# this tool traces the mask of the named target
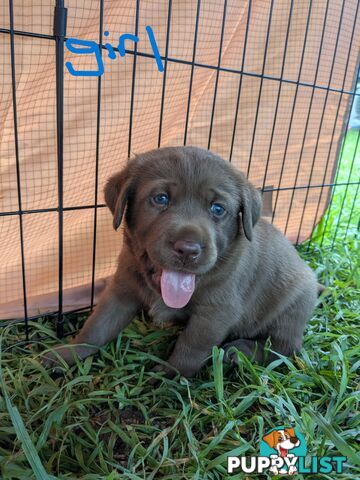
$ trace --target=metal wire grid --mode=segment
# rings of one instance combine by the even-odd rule
[[[285,231],[285,235],[293,204],[295,191],[306,189],[306,194],[297,237],[298,242],[310,189],[321,188],[313,228],[314,230],[324,188],[332,188],[328,211],[332,206],[336,188],[345,187],[342,205],[343,207],[350,186],[357,186],[352,202],[351,213],[344,231],[346,239],[352,217],[356,212],[356,204],[360,187],[360,181],[350,181],[355,164],[360,135],[359,129],[347,182],[338,182],[339,167],[333,183],[326,183],[331,151],[335,134],[338,117],[343,96],[351,97],[350,106],[351,111],[356,95],[356,82],[352,90],[345,90],[346,79],[351,50],[356,32],[359,3],[357,5],[341,89],[331,87],[337,50],[346,0],[342,0],[342,4],[334,52],[327,86],[317,84],[321,54],[330,0],[327,0],[316,67],[314,82],[308,83],[300,81],[302,71],[309,27],[314,1],[310,0],[297,80],[284,78],[284,74],[288,42],[294,4],[294,0],[290,0],[290,7],[280,76],[268,76],[265,72],[273,7],[276,0],[271,0],[261,74],[245,70],[249,24],[251,16],[252,0],[248,1],[247,20],[240,70],[228,68],[221,65],[223,43],[227,11],[227,0],[223,4],[221,31],[217,66],[196,62],[197,43],[202,1],[197,0],[192,61],[169,57],[169,48],[172,8],[172,0],[168,0],[165,54],[162,58],[164,65],[158,137],[158,148],[161,144],[168,63],[183,64],[191,66],[183,144],[187,144],[190,108],[195,67],[216,70],[215,83],[208,139],[208,149],[211,145],[219,78],[221,72],[239,75],[239,80],[230,150],[228,161],[232,160],[242,89],[243,77],[251,77],[260,79],[260,83],[247,170],[248,176],[251,169],[263,84],[264,79],[278,83],[277,97],[262,187],[262,192],[276,192],[272,221],[274,220],[280,191],[292,190]],[[56,317],[57,336],[62,337],[64,333],[63,294],[63,212],[87,209],[92,209],[94,226],[92,248],[91,299],[90,305],[67,312],[69,314],[92,310],[94,305],[94,295],[98,210],[106,205],[98,203],[99,173],[99,149],[101,113],[101,94],[102,78],[98,77],[97,96],[96,156],[94,178],[94,203],[90,205],[63,207],[63,153],[64,107],[64,43],[66,39],[66,8],[63,0],[55,0],[54,21],[54,35],[37,33],[14,29],[14,15],[13,0],[9,0],[9,28],[0,28],[0,33],[9,34],[11,63],[13,116],[14,120],[14,138],[16,162],[17,194],[18,210],[0,212],[0,216],[19,216],[24,312],[25,341],[29,340],[29,321],[39,317],[28,315],[24,242],[23,215],[51,212],[58,212],[58,310],[46,316]],[[50,40],[55,42],[56,60],[56,103],[58,199],[58,207],[38,209],[22,209],[17,112],[14,36],[23,36]],[[295,88],[279,180],[279,184],[271,188],[265,188],[278,113],[281,91],[284,84],[293,84]],[[282,186],[284,168],[295,111],[299,87],[306,87],[312,89],[299,160],[297,166],[295,181],[293,186]],[[314,96],[316,90],[326,91],[308,183],[304,185],[298,185],[298,178],[301,167],[302,157]],[[315,185],[311,183],[329,92],[337,92],[339,96],[323,180],[321,184]],[[137,57],[155,58],[153,54],[138,51],[136,43],[133,50],[127,48],[126,53],[134,58],[133,62],[128,140],[128,156],[131,152]],[[103,32],[104,0],[99,0],[99,42],[100,52],[106,48],[103,44]],[[136,9],[134,31],[138,36],[141,0],[136,0]],[[340,211],[336,228],[331,244],[333,246],[337,236],[342,213]],[[329,217],[327,216],[321,242],[323,246]],[[341,163],[345,142],[341,145],[339,156]],[[350,117],[349,115],[344,131],[348,130]],[[9,321],[4,321],[1,326],[9,325]]]

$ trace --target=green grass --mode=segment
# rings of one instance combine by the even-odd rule
[[[40,363],[40,353],[57,342],[51,322],[40,321],[31,324],[31,343],[8,349],[24,332],[20,325],[12,325],[2,331],[1,341],[0,456],[1,479],[77,478],[99,480],[132,479],[226,479],[226,456],[258,455],[260,437],[270,428],[284,424],[294,425],[305,435],[310,456],[348,456],[344,472],[335,478],[360,479],[360,458],[358,452],[360,425],[358,402],[360,355],[359,323],[360,313],[360,251],[356,231],[358,216],[352,207],[357,187],[349,187],[344,200],[345,187],[336,188],[325,231],[325,221],[318,226],[313,242],[299,247],[299,252],[316,271],[322,283],[328,286],[328,294],[317,308],[308,326],[303,349],[297,357],[290,359],[279,359],[266,368],[252,363],[242,356],[239,367],[232,369],[222,364],[222,350],[214,349],[212,362],[194,379],[161,380],[155,388],[149,383],[154,373],[149,373],[157,358],[165,359],[174,345],[176,329],[157,330],[147,321],[137,318],[114,342],[92,357],[65,371],[62,377],[52,378]],[[357,133],[348,132],[349,147],[345,145],[338,182],[348,180]],[[334,474],[309,474],[307,480],[334,479]],[[358,159],[351,173],[351,181],[358,181],[360,168]],[[69,317],[68,330],[84,318]],[[336,218],[342,207],[341,226],[336,233]],[[261,478],[234,474],[231,478]],[[326,247],[332,244],[335,231],[337,236],[332,250]],[[39,341],[43,335],[49,335],[51,340]],[[349,226],[347,237],[344,242],[347,222]],[[320,248],[323,232],[325,240]]]
[[[346,135],[340,150],[340,159],[338,169],[333,183],[340,184],[345,184],[349,183],[351,185],[342,185],[334,187],[328,210],[313,233],[313,239],[322,246],[332,246],[337,241],[341,242],[347,239],[357,235],[359,228],[360,194],[360,130],[349,130]],[[323,189],[323,198],[327,193],[327,189]]]

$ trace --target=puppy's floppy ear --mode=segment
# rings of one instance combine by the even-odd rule
[[[263,441],[265,441],[271,448],[275,448],[278,442],[278,436],[279,438],[278,432],[274,430],[268,434],[262,437]]]
[[[262,204],[262,200],[260,192],[243,176],[242,177],[240,190],[241,200],[241,204],[240,208],[242,224],[243,228],[246,238],[250,241],[252,240],[252,236],[253,228],[259,219],[261,214]]]
[[[105,186],[104,191],[105,201],[107,205],[111,211],[113,215],[113,226],[116,231],[120,226],[125,209],[128,200],[131,184],[130,178],[129,165],[123,170],[110,177]]]
[[[296,437],[295,431],[294,428],[285,428],[285,432],[287,432],[290,436],[291,437]]]

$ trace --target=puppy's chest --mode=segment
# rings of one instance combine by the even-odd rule
[[[175,309],[167,307],[164,303],[161,297],[153,301],[147,310],[150,317],[155,324],[160,327],[165,327],[173,325],[185,324],[189,318],[190,313],[186,308],[180,309]]]

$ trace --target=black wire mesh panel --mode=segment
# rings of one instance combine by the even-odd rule
[[[107,276],[112,273],[122,237],[112,231],[110,216],[103,204],[102,188],[107,177],[122,166],[131,155],[161,146],[191,144],[209,148],[235,164],[263,191],[267,209],[265,213],[295,244],[308,238],[330,202],[332,213],[322,220],[320,232],[326,244],[353,234],[358,221],[359,165],[358,145],[359,131],[353,131],[341,142],[349,126],[349,112],[355,100],[359,44],[359,3],[355,0],[219,0],[174,2],[170,0],[144,1],[65,1],[40,0],[35,4],[12,0],[1,5],[0,43],[1,55],[1,156],[0,203],[1,241],[3,257],[0,268],[0,319],[25,319],[27,337],[27,321],[43,312],[56,312],[59,336],[62,334],[63,312],[92,308]],[[93,43],[101,55],[74,53],[64,44],[67,38]],[[63,62],[70,62],[74,71],[95,71],[103,63],[104,73],[100,76],[73,76]],[[134,34],[139,41],[125,40],[125,56],[119,38],[122,34]],[[161,57],[162,72],[148,30],[150,25]],[[340,203],[334,201],[338,191],[342,194]],[[351,215],[342,215],[344,204]],[[339,157],[346,167],[338,168]]]

